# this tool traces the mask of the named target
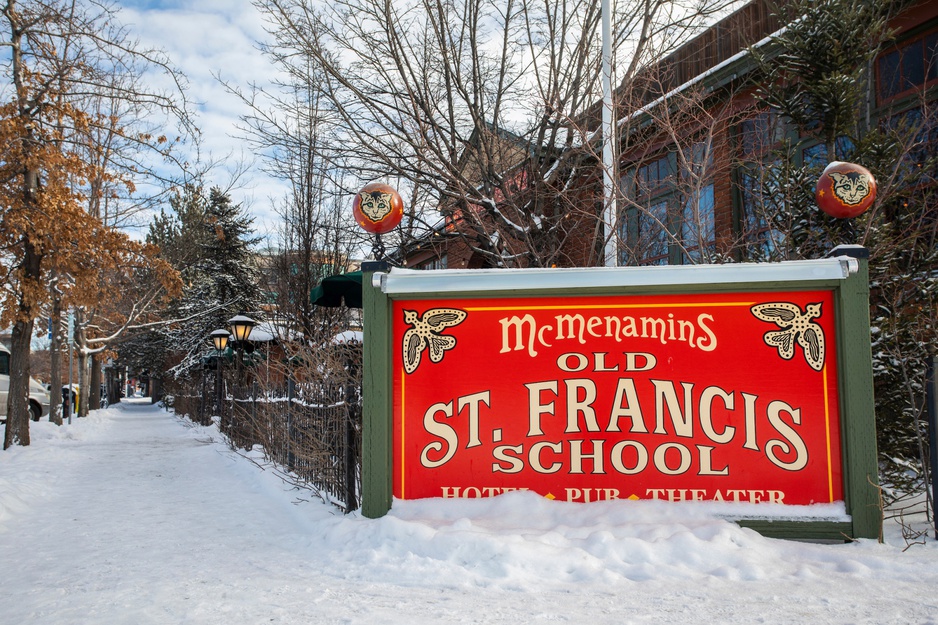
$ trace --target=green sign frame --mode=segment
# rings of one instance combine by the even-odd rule
[[[834,295],[839,369],[840,416],[845,508],[849,520],[810,519],[734,518],[735,522],[770,537],[841,541],[863,538],[882,539],[882,506],[878,478],[869,313],[868,251],[859,246],[840,246],[825,260],[772,263],[688,266],[682,267],[421,271],[399,270],[387,271],[385,262],[363,264],[364,356],[363,391],[362,514],[370,519],[384,516],[392,507],[392,364],[395,347],[392,343],[392,302],[397,298],[411,299],[534,296],[607,295],[648,295],[758,291],[832,290]]]

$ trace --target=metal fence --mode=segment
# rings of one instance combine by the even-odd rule
[[[210,424],[213,416],[218,416],[220,430],[235,448],[250,449],[259,444],[269,459],[286,469],[288,474],[299,483],[311,486],[348,512],[357,509],[360,503],[360,473],[362,418],[361,386],[358,377],[352,374],[340,383],[297,383],[291,380],[284,387],[262,387],[256,383],[242,386],[226,385],[218,402],[213,371],[207,370],[196,384],[178,389],[173,395],[172,406],[177,414],[186,415],[195,422]]]

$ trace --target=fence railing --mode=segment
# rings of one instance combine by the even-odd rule
[[[233,447],[247,449],[260,444],[269,459],[283,467],[297,480],[313,487],[348,512],[357,509],[360,503],[361,409],[361,392],[358,383],[302,385],[290,381],[285,387],[261,388],[257,385],[227,387],[220,404],[213,384],[206,384],[203,379],[195,388],[181,388],[173,396],[173,407],[176,413],[203,424],[209,424],[214,416],[219,417],[219,429],[227,436]]]

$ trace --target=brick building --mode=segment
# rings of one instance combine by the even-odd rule
[[[794,125],[756,104],[755,94],[762,76],[756,56],[769,61],[776,52],[771,36],[784,28],[768,1],[753,0],[616,89],[620,192],[617,214],[618,260],[619,265],[654,265],[717,262],[728,258],[749,259],[771,258],[782,234],[774,230],[762,199],[772,173],[771,150],[784,138],[793,149],[795,165],[822,165],[828,162],[828,146],[809,136],[800,136]],[[868,89],[860,110],[871,126],[917,122],[922,126],[916,146],[907,156],[912,162],[933,153],[938,137],[938,125],[920,122],[931,116],[927,110],[938,92],[938,0],[925,0],[912,5],[889,22],[891,36],[866,72]],[[403,266],[419,268],[469,268],[486,266],[460,237],[452,236],[461,228],[458,216],[444,218],[429,236],[403,251]],[[592,175],[579,185],[580,203],[593,212],[588,219],[579,218],[570,230],[564,262],[575,265],[602,264],[601,243],[589,235],[601,228],[602,204],[599,178],[600,164],[595,161]],[[523,170],[524,150],[508,151],[505,170]],[[592,128],[598,126],[599,104],[586,115]],[[849,138],[839,137],[837,150],[849,153]]]

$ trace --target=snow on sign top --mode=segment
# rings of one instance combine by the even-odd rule
[[[392,268],[389,273],[375,273],[372,284],[388,295],[401,295],[421,293],[445,293],[478,291],[493,292],[516,291],[520,289],[551,289],[699,285],[725,285],[741,283],[775,283],[845,279],[858,270],[858,260],[848,257],[838,257],[827,259],[770,263],[753,263],[648,267],[612,267],[533,269],[511,269],[437,270],[433,271]]]

